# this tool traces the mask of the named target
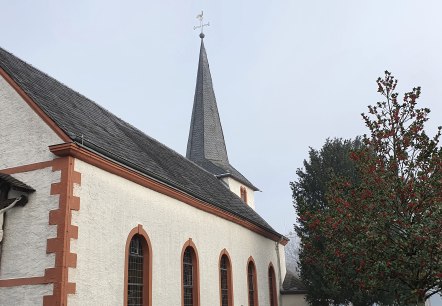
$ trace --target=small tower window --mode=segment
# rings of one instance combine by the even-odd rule
[[[242,200],[246,203],[247,203],[247,189],[243,186],[241,186],[240,189],[240,196]]]

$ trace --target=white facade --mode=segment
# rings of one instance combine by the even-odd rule
[[[15,207],[6,213],[4,228],[4,238],[2,242],[0,268],[0,281],[21,278],[44,277],[45,269],[54,267],[55,263],[54,254],[47,254],[47,239],[56,237],[56,226],[49,224],[49,211],[58,208],[58,196],[50,196],[51,184],[60,181],[60,172],[52,172],[51,166],[43,169],[14,174],[14,177],[34,188],[35,192],[29,195],[29,202],[23,207]],[[48,146],[62,141],[41,119],[5,80],[0,75],[0,108],[1,112],[0,131],[0,170],[35,163],[52,160],[55,156],[48,150]],[[40,285],[28,285],[8,287],[0,287],[0,305],[41,305],[43,296],[52,294],[53,284],[42,284]],[[10,196],[14,196],[12,191]]]
[[[73,223],[79,227],[79,237],[73,244],[72,251],[78,254],[77,268],[72,270],[69,281],[77,283],[77,293],[69,297],[69,305],[103,304],[104,305],[121,305],[123,301],[124,283],[125,244],[131,230],[141,224],[151,240],[153,267],[153,305],[181,305],[181,252],[186,241],[191,238],[197,248],[199,256],[200,286],[201,305],[219,305],[219,256],[224,247],[229,253],[232,261],[234,305],[247,305],[247,260],[252,255],[257,268],[259,301],[260,305],[269,305],[268,267],[272,262],[279,285],[278,259],[275,242],[234,223],[200,210],[174,199],[141,186],[76,159],[76,170],[82,174],[81,186],[76,186],[75,193],[81,200],[81,210],[73,213]],[[285,275],[284,248],[279,248],[283,276]]]

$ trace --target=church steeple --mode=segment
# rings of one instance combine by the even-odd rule
[[[221,179],[231,190],[243,198],[250,206],[254,207],[253,198],[253,192],[259,190],[229,163],[227,151],[216,100],[206,51],[204,43],[204,39],[205,35],[201,31],[200,36],[201,40],[195,93],[186,157]],[[245,189],[249,190],[248,194]]]
[[[219,162],[227,165],[229,162],[223,133],[216,101],[210,70],[204,43],[204,34],[200,33],[201,43],[194,101],[191,123],[186,156],[193,161],[201,161],[205,159]]]

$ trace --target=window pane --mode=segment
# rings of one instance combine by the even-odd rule
[[[254,267],[252,263],[249,263],[248,270],[248,277],[249,295],[249,306],[254,306],[255,304],[255,295],[254,288],[255,284],[254,283]]]
[[[275,305],[275,300],[274,293],[275,287],[273,274],[273,270],[271,267],[269,270],[269,289],[270,305],[273,306]]]
[[[221,256],[220,271],[220,276],[221,285],[220,283],[221,289],[221,298],[222,306],[229,306],[229,293],[228,274],[228,259],[226,255]]]
[[[141,242],[141,238],[136,234],[132,239],[130,243],[129,252],[128,275],[128,306],[134,306],[143,305],[143,251]]]
[[[183,283],[184,289],[183,287],[184,293],[184,306],[193,306],[193,301],[194,300],[193,293],[193,281],[194,277],[193,270],[193,257],[192,250],[188,247],[185,251],[183,261]]]

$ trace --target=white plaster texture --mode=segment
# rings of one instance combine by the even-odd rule
[[[153,276],[152,297],[154,306],[181,305],[181,254],[183,246],[190,237],[195,244],[199,255],[201,305],[208,306],[219,305],[219,254],[225,248],[229,253],[232,261],[234,305],[248,305],[247,294],[247,259],[252,255],[256,264],[258,281],[259,305],[269,305],[268,266],[272,262],[279,281],[275,242],[236,224],[197,209],[186,204],[106,172],[76,159],[75,167],[82,175],[82,186],[75,186],[74,194],[81,198],[81,209],[73,214],[72,223],[79,226],[78,240],[72,240],[71,251],[77,253],[77,269],[70,269],[69,282],[76,282],[76,294],[69,296],[69,305],[122,305],[124,296],[124,282],[125,246],[128,235],[131,230],[141,224],[148,234],[151,241],[153,261],[152,272]],[[280,255],[283,261],[284,251],[281,245]]]
[[[225,177],[222,179],[229,187],[229,189],[239,197],[241,197],[241,193],[240,188],[242,187],[246,188],[247,194],[247,203],[251,208],[255,209],[254,192],[252,189],[243,184],[236,180],[231,177]]]
[[[35,285],[12,287],[8,287],[0,288],[0,305],[5,306],[34,306],[43,304],[43,296],[52,294],[53,286],[51,283],[46,285]]]
[[[305,295],[303,294],[285,294],[287,295],[282,295],[283,306],[307,306],[309,305],[305,299]]]
[[[5,80],[0,75],[0,108],[1,112],[0,129],[0,169],[2,169],[44,161],[51,160],[55,157],[48,149],[49,145],[59,144],[63,142],[55,133],[31,108]]]
[[[17,206],[5,213],[4,238],[2,242],[2,250],[0,268],[0,279],[22,278],[29,277],[43,276],[46,268],[54,267],[55,262],[55,258],[54,254],[47,254],[46,249],[47,239],[56,237],[56,225],[49,225],[49,211],[58,208],[59,195],[51,196],[50,193],[51,184],[60,181],[60,171],[52,172],[51,166],[44,169],[12,175],[16,178],[37,190],[29,196],[29,201],[24,207]],[[14,196],[12,191],[10,197]]]

